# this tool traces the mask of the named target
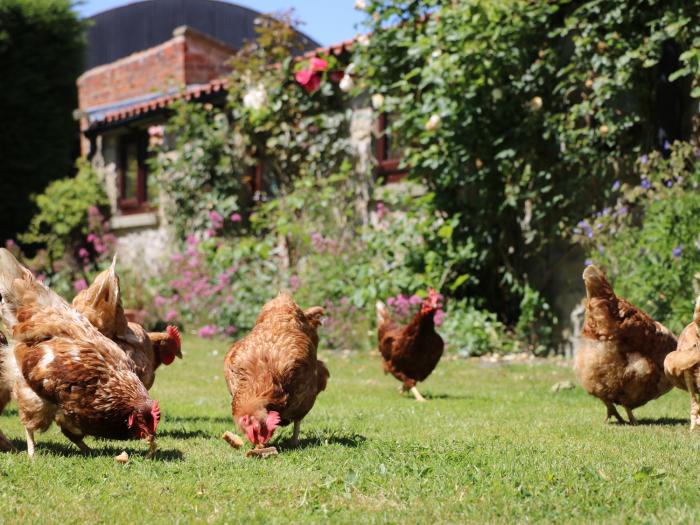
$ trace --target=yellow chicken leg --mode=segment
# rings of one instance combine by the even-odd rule
[[[417,386],[412,386],[414,387],[411,387],[410,391],[414,396],[417,402],[425,402],[426,400],[420,393],[416,387]]]

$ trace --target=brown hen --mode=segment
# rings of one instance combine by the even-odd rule
[[[258,447],[266,444],[272,436],[277,426],[295,423],[291,446],[297,446],[301,421],[313,407],[318,394],[326,388],[329,372],[323,362],[317,359],[317,349],[318,341],[317,328],[320,324],[323,313],[322,307],[315,307],[302,311],[288,294],[281,294],[264,306],[251,332],[232,346],[225,357],[224,371],[229,391],[232,397],[232,414],[235,422],[251,443]]]
[[[686,326],[678,339],[677,349],[665,356],[664,369],[667,377],[675,387],[688,391],[690,395],[690,428],[692,432],[700,421],[700,405],[697,398],[700,387],[700,295],[696,301],[693,318],[693,322]]]
[[[140,324],[127,321],[122,305],[120,283],[115,267],[116,257],[110,268],[100,273],[89,287],[78,294],[73,301],[72,306],[87,318],[102,334],[116,342],[119,346],[134,363],[135,371],[147,389],[151,388],[155,379],[155,371],[161,364],[170,365],[176,357],[182,358],[180,333],[176,327],[168,325],[166,332],[147,333]]]
[[[0,249],[0,307],[4,324],[12,330],[13,344],[2,348],[4,383],[11,386],[19,407],[20,418],[26,430],[28,454],[34,456],[34,431],[45,431],[55,419],[64,434],[84,452],[90,451],[83,441],[85,435],[116,439],[145,438],[149,443],[149,455],[155,452],[155,435],[160,416],[158,402],[150,398],[144,386],[134,372],[133,363],[115,343],[101,334],[89,321],[41,283],[5,249]]]
[[[632,410],[666,393],[672,388],[664,373],[663,365],[664,359],[676,346],[676,338],[669,330],[624,299],[617,297],[602,271],[594,266],[588,266],[584,271],[583,276],[587,292],[586,317],[582,333],[584,343],[575,356],[575,368],[578,379],[586,391],[603,402],[607,409],[606,422],[611,416],[624,423],[614,404],[624,406],[631,424],[637,423]]]
[[[417,401],[424,402],[425,398],[421,395],[416,386],[417,382],[425,380],[432,372],[441,358],[444,348],[444,340],[435,330],[434,315],[440,307],[440,296],[435,290],[430,289],[427,298],[423,300],[421,307],[409,324],[401,325],[393,321],[385,305],[381,301],[377,302],[378,330],[379,350],[383,359],[384,373],[390,373],[397,379],[402,382],[401,392],[411,391]]]

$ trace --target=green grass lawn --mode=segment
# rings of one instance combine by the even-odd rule
[[[54,428],[37,438],[37,457],[32,461],[25,454],[0,454],[0,523],[230,523],[253,522],[415,523],[612,522],[699,522],[700,434],[688,435],[688,401],[684,392],[673,392],[637,411],[641,426],[603,425],[604,406],[578,389],[551,393],[553,383],[574,378],[570,368],[552,364],[490,366],[464,361],[443,361],[421,389],[431,400],[423,405],[397,393],[398,381],[382,374],[378,357],[323,355],[332,371],[329,386],[302,425],[302,446],[294,450],[283,449],[292,428],[284,429],[275,439],[282,454],[265,460],[249,459],[219,438],[226,429],[234,430],[222,368],[226,344],[186,338],[185,359],[159,372],[152,394],[160,401],[164,416],[159,429],[159,452],[155,460],[145,460],[146,443],[86,440],[94,449],[93,457],[84,457]],[[18,446],[24,448],[24,435],[14,407],[0,418],[0,426]],[[115,463],[113,457],[125,448],[132,458],[126,466]]]

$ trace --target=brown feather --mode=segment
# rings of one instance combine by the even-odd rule
[[[669,330],[624,299],[616,296],[612,287],[601,270],[593,266],[588,266],[583,274],[587,292],[586,317],[582,333],[584,343],[577,353],[575,360],[576,374],[583,387],[592,395],[607,403],[619,404],[629,409],[639,407],[669,391],[671,386],[664,373],[663,363],[665,358],[676,346],[676,338]]]
[[[406,390],[416,385],[417,382],[425,380],[432,372],[437,365],[443,353],[444,347],[444,342],[441,336],[435,331],[434,316],[434,310],[426,313],[419,311],[408,325],[399,325],[393,321],[386,308],[381,302],[377,304],[378,321],[378,336],[379,350],[383,359],[384,370],[403,383]]]
[[[316,313],[323,310],[312,310],[310,317],[297,306],[289,295],[281,294],[264,306],[252,331],[232,346],[225,357],[224,370],[228,387],[232,397],[232,414],[236,423],[244,414],[262,418],[270,409],[279,412],[283,425],[303,419],[313,406],[319,392],[325,388],[329,376],[328,369],[316,358],[318,341]]]

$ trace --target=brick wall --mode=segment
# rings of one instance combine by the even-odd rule
[[[84,73],[78,80],[79,106],[82,111],[181,88],[186,85],[204,83],[224,75],[228,72],[226,63],[234,51],[224,44],[213,38],[186,27],[180,27],[174,31],[173,38],[155,47],[139,52],[109,64],[99,66]]]

